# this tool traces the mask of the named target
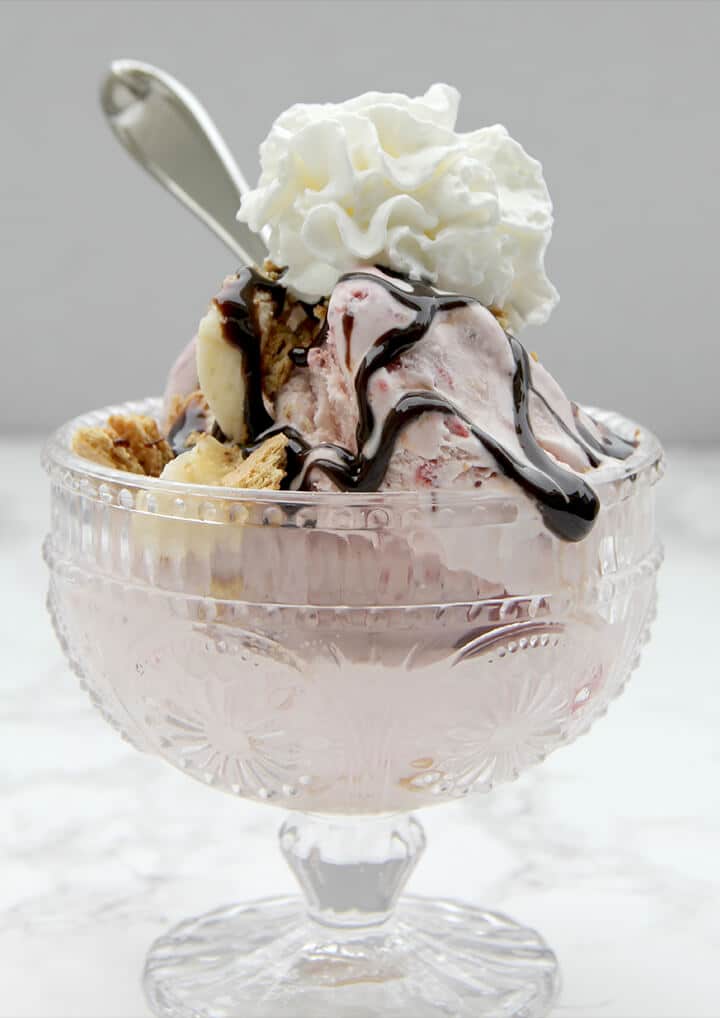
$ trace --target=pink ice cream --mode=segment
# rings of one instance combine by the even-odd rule
[[[278,366],[267,358],[268,307],[287,310],[283,286],[248,270],[228,279],[202,325],[197,351],[204,342],[206,375],[214,390],[204,389],[211,410],[227,434],[226,421],[240,418],[244,444],[253,447],[281,429],[293,446],[285,486],[291,489],[328,490],[474,490],[514,496],[519,489],[538,506],[549,530],[573,542],[587,536],[599,510],[599,501],[585,476],[613,459],[627,459],[634,446],[606,431],[566,397],[551,375],[504,329],[493,312],[473,298],[446,292],[374,267],[362,266],[340,278],[329,298],[324,328],[309,347],[284,348],[277,356],[286,358],[284,380],[269,397],[264,381]],[[191,343],[172,368],[166,393],[183,395],[198,385]],[[252,401],[258,427],[236,413]],[[266,316],[263,332],[256,308],[261,297]]]
[[[475,302],[437,313],[422,339],[371,375],[366,391],[377,425],[367,444],[370,452],[377,443],[379,426],[407,392],[437,392],[520,460],[524,455],[516,433],[512,383],[515,364],[506,335],[495,316],[484,306]],[[376,342],[394,328],[406,329],[416,315],[373,277],[404,286],[373,268],[361,270],[361,276],[337,283],[329,302],[327,335],[323,344],[309,351],[306,368],[296,370],[276,401],[276,421],[296,428],[310,444],[336,443],[357,454],[356,434],[359,411],[355,382],[358,370]],[[491,453],[477,440],[461,417],[453,414],[425,413],[402,429],[379,488],[390,490],[476,488],[489,483],[507,486]],[[575,422],[577,412],[545,367],[533,362],[530,419],[537,443],[557,461],[582,474],[592,467]],[[314,487],[332,487],[332,481],[310,466],[308,472]],[[599,444],[602,437],[591,419],[581,416],[588,431]]]

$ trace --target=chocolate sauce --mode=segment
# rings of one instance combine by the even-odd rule
[[[198,400],[193,400],[186,407],[173,424],[168,433],[167,440],[176,456],[187,451],[187,439],[194,432],[206,432],[208,413],[207,407]]]
[[[328,328],[328,321],[326,317],[312,342],[306,347],[295,347],[290,352],[290,357],[294,364],[299,367],[306,367],[308,363],[308,354],[310,350],[316,347],[322,346],[327,336]],[[312,317],[313,313],[312,309],[309,317]]]
[[[246,403],[245,418],[248,431],[247,441],[252,443],[257,436],[272,426],[273,420],[266,408],[263,397],[260,338],[253,299],[255,292],[260,289],[271,294],[280,313],[284,304],[286,290],[283,286],[261,275],[253,268],[244,268],[215,296],[214,301],[222,320],[222,328],[224,339],[243,352],[243,365]]]
[[[627,459],[635,449],[634,445],[616,434],[606,427],[599,425],[600,441],[597,440],[585,425],[580,415],[580,408],[573,402],[571,406],[578,434],[587,452],[588,448],[603,455],[622,460]]]
[[[599,464],[596,453],[623,459],[634,449],[630,444],[608,432],[599,443],[576,415],[578,434],[573,433],[532,386],[531,366],[527,351],[513,335],[506,334],[514,364],[512,383],[516,432],[525,460],[520,459],[480,428],[440,392],[407,392],[386,416],[370,457],[363,453],[376,425],[368,393],[371,376],[424,338],[437,313],[477,303],[474,298],[439,292],[428,283],[398,276],[399,285],[388,277],[360,271],[343,275],[340,281],[367,281],[383,287],[397,301],[416,313],[408,326],[393,328],[378,338],[366,354],[355,373],[355,389],[358,407],[357,454],[332,443],[311,447],[291,426],[276,426],[259,433],[258,424],[269,417],[263,407],[264,417],[257,412],[251,431],[257,440],[254,445],[281,431],[289,437],[287,485],[307,488],[312,470],[322,470],[341,490],[376,491],[384,479],[399,434],[415,419],[430,411],[458,417],[497,462],[502,472],[517,482],[536,503],[548,529],[563,540],[579,541],[589,533],[600,508],[599,498],[584,479],[555,461],[537,442],[529,417],[529,398],[532,391],[543,401],[565,432],[583,449],[592,465]],[[253,327],[252,315],[247,311],[253,287],[266,284],[253,274],[228,288],[233,292],[229,298],[223,293],[217,305],[233,329],[242,327],[242,341],[228,338],[244,349],[258,351],[257,367],[249,356],[248,388],[252,387],[252,370],[259,370],[258,343],[247,338]],[[343,319],[348,369],[353,317],[346,314]],[[296,365],[307,365],[307,350],[298,348],[292,352]],[[327,331],[327,322],[313,346],[323,342]]]
[[[577,444],[582,448],[591,466],[596,467],[600,464],[600,460],[597,455],[592,445],[586,442],[580,434],[575,434],[562,418],[549,403],[545,397],[531,384],[530,390],[533,395],[542,403],[558,427]]]
[[[351,368],[351,345],[352,333],[354,325],[354,316],[350,313],[346,311],[343,316],[342,323],[345,342],[345,361],[346,367],[350,372]]]
[[[211,431],[211,436],[223,444],[227,442],[228,440],[227,436],[225,435],[217,421],[214,421]]]
[[[409,289],[402,289],[387,278],[364,272],[355,272],[342,276],[340,282],[352,280],[365,280],[381,285],[399,302],[416,313],[416,317],[408,326],[391,329],[377,339],[365,356],[356,373],[355,386],[359,415],[356,438],[358,450],[362,450],[374,427],[374,416],[368,400],[368,389],[370,378],[375,371],[384,367],[423,338],[439,311],[462,307],[474,302],[470,298],[454,294],[441,294],[428,284],[418,280],[402,279]]]
[[[531,382],[531,370],[527,351],[514,336],[507,334],[515,362],[515,371],[513,379],[513,394],[515,414],[515,426],[520,445],[535,475],[529,472],[527,465],[521,464],[515,479],[536,501],[548,529],[568,541],[579,541],[588,534],[599,511],[600,503],[594,491],[581,477],[562,467],[542,449],[535,437],[529,418],[529,397]],[[492,452],[510,477],[514,475],[497,452]]]
[[[304,471],[309,453],[324,450],[337,456],[338,460],[320,457],[311,459],[311,468],[323,471],[341,490],[366,492],[378,489],[385,475],[399,434],[416,418],[428,412],[436,412],[455,416],[462,420],[477,440],[491,453],[505,475],[516,481],[536,502],[546,524],[553,533],[567,541],[578,541],[588,535],[599,510],[599,501],[590,486],[580,477],[559,467],[537,444],[531,431],[520,432],[521,445],[530,462],[525,464],[479,427],[441,394],[423,391],[409,393],[402,397],[386,417],[375,454],[371,457],[355,456],[342,447],[330,443],[312,448],[306,445],[298,445],[295,452],[295,472],[288,476],[297,476],[297,467]]]

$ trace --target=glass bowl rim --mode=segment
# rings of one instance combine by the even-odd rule
[[[112,484],[133,491],[225,501],[272,505],[295,505],[323,507],[393,506],[407,508],[427,505],[430,498],[434,510],[445,507],[454,508],[499,502],[533,506],[532,501],[518,485],[517,493],[476,490],[426,489],[405,491],[391,490],[369,492],[305,491],[233,488],[168,480],[114,469],[79,456],[69,447],[73,432],[82,426],[98,426],[112,414],[147,414],[159,418],[162,402],[161,397],[145,397],[88,411],[66,421],[49,436],[42,450],[42,464],[47,473],[65,476],[67,486],[82,490],[83,483]],[[630,482],[634,489],[637,479],[645,478],[653,485],[662,475],[664,458],[661,443],[651,431],[619,413],[593,407],[583,407],[627,438],[640,434],[641,440],[635,452],[626,461],[608,461],[587,477],[604,505],[628,497],[616,493],[622,482]]]

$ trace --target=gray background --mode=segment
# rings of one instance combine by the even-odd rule
[[[543,163],[556,210],[556,225],[547,265],[563,299],[547,327],[523,333],[574,398],[627,411],[656,429],[665,439],[706,440],[720,437],[714,306],[720,291],[716,247],[720,224],[720,144],[718,136],[720,5],[712,2],[421,2],[356,0],[267,2],[0,2],[0,152],[0,301],[5,369],[0,424],[5,431],[39,431],[92,406],[161,390],[168,361],[191,334],[218,282],[235,263],[219,242],[130,162],[101,121],[96,84],[111,58],[128,55],[160,65],[185,82],[205,103],[252,182],[257,176],[257,148],[275,115],[294,101],[340,100],[370,88],[420,93],[434,80],[449,80],[463,92],[459,127],[470,129],[500,120]]]

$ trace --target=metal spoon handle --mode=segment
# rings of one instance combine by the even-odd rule
[[[167,73],[148,64],[128,59],[114,60],[101,88],[101,106],[115,135],[132,156],[168,190],[197,216],[247,265],[261,265],[267,254],[263,239],[235,218],[241,197],[249,187],[215,125],[193,94]]]

